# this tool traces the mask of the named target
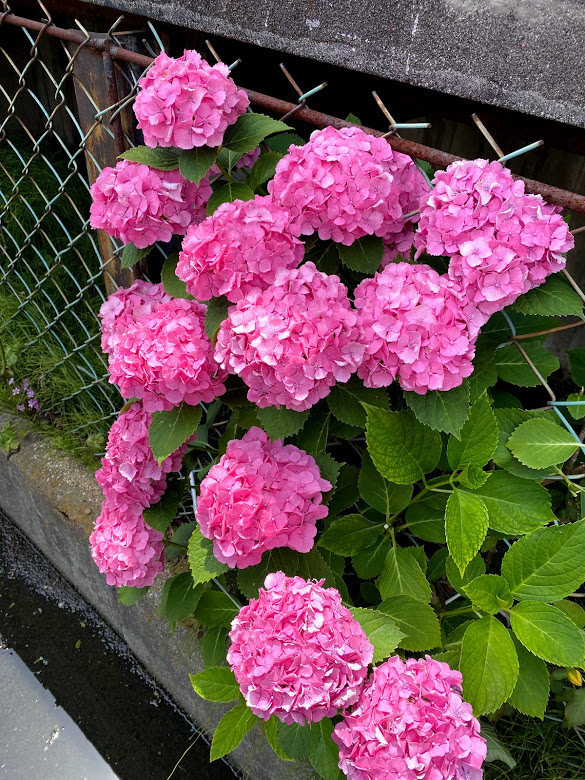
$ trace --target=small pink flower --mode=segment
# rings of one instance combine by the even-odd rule
[[[221,144],[227,127],[235,123],[238,117],[244,113],[250,102],[245,91],[237,88],[229,73],[228,67],[222,63],[211,66],[194,50],[186,50],[181,58],[174,59],[163,53],[159,54],[145,75],[139,82],[140,89],[134,104],[134,111],[147,146],[177,147],[183,149],[204,146],[214,147]]]
[[[331,484],[322,478],[314,458],[293,445],[284,445],[282,441],[272,442],[260,428],[252,427],[241,440],[233,440],[228,443],[226,453],[202,481],[196,512],[203,536],[214,541],[214,554],[217,559],[233,568],[243,568],[260,563],[263,552],[279,547],[287,547],[305,554],[313,547],[317,520],[327,516],[329,510],[322,503],[322,493],[331,489]]]
[[[92,227],[105,230],[108,234],[124,243],[132,243],[139,248],[145,248],[159,241],[168,242],[174,234],[184,235],[189,225],[205,218],[205,205],[213,191],[206,177],[197,185],[183,178],[178,170],[164,171],[152,169],[146,165],[122,160],[113,167],[104,168],[91,188],[92,201],[90,223]]]
[[[198,225],[190,227],[184,240],[176,273],[187,285],[188,292],[201,301],[226,294],[230,301],[236,302],[255,288],[264,289],[275,281],[276,274],[279,269],[297,267],[303,259],[304,244],[290,233],[288,213],[273,203],[271,197],[258,197],[247,202],[238,201],[222,204],[213,215]]]
[[[483,773],[481,768],[487,753],[486,741],[480,734],[480,724],[473,716],[471,706],[461,699],[461,674],[444,663],[429,658],[403,660],[396,656],[374,669],[357,704],[335,727],[332,738],[340,747],[340,767],[349,780],[481,780]]]
[[[327,395],[335,382],[346,382],[356,370],[362,359],[364,348],[359,342],[356,313],[351,308],[346,288],[335,275],[328,276],[318,271],[313,263],[309,262],[296,269],[282,269],[277,271],[274,284],[264,290],[254,289],[229,309],[227,319],[221,324],[215,350],[215,359],[223,369],[240,376],[249,388],[248,399],[260,407],[274,406],[301,411],[308,409]]]
[[[354,293],[362,344],[366,352],[357,373],[367,387],[387,387],[397,376],[403,389],[423,394],[431,390],[449,390],[461,384],[473,371],[472,360],[475,350],[474,345],[478,330],[464,312],[465,300],[458,286],[445,276],[441,276],[428,266],[403,263],[391,263],[371,279],[366,279],[359,284]]]
[[[324,581],[315,582],[277,572],[268,575],[258,597],[242,608],[232,623],[227,660],[235,675],[247,704],[255,715],[267,721],[272,714],[287,724],[313,722],[336,715],[339,709],[344,709],[357,701],[373,655],[373,648],[360,625],[341,602],[341,597],[336,589],[322,587]]]
[[[112,350],[109,362],[110,382],[117,384],[123,397],[143,399],[144,407],[149,412],[169,410],[183,402],[192,405],[210,401],[224,393],[223,376],[213,359],[213,348],[204,328],[206,306],[196,301],[176,298],[161,303],[149,314],[129,325],[124,337]]]
[[[275,201],[288,210],[291,216],[291,229],[294,235],[311,235],[317,231],[319,238],[350,245],[357,239],[367,235],[382,236],[389,245],[400,247],[399,251],[407,252],[412,244],[412,223],[418,219],[416,215],[405,221],[404,215],[418,208],[419,199],[430,190],[423,176],[410,158],[393,150],[386,140],[368,135],[358,127],[338,129],[327,127],[312,133],[310,140],[305,146],[291,146],[286,156],[278,163],[275,176],[268,186],[269,191]]]

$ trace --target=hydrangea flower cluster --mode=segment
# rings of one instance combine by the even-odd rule
[[[180,469],[186,444],[158,465],[152,454],[148,439],[148,431],[152,417],[139,403],[134,403],[120,415],[110,430],[106,450],[101,467],[96,473],[96,478],[104,493],[102,509],[90,538],[92,555],[101,573],[105,573],[108,585],[144,587],[152,584],[156,575],[162,570],[163,534],[148,526],[142,518],[143,511],[150,505],[159,501],[166,488],[166,475]]]
[[[104,168],[91,188],[92,202],[90,212],[91,227],[105,230],[108,234],[124,243],[132,243],[139,248],[145,248],[159,241],[168,242],[174,234],[184,235],[190,223],[201,221],[205,216],[205,205],[212,192],[209,180],[205,178],[197,185],[187,180],[176,170],[166,171],[156,170],[144,164],[121,160],[113,167]]]
[[[163,52],[157,56],[147,73],[139,82],[140,89],[134,104],[134,111],[147,146],[175,147],[186,149],[203,146],[215,147],[221,144],[226,129],[244,113],[250,102],[245,91],[237,88],[230,76],[228,67],[223,62],[211,66],[194,50],[186,50],[182,57],[174,59]]]
[[[541,196],[525,194],[523,181],[514,181],[510,172],[499,163],[477,160],[456,162],[435,176],[435,188],[430,196],[423,198],[419,231],[416,236],[417,256],[424,250],[430,254],[451,256],[449,276],[460,285],[471,306],[478,309],[477,324],[484,324],[493,313],[514,302],[520,295],[541,284],[549,274],[560,271],[565,265],[563,254],[574,246],[574,239],[561,215],[560,207],[545,203]]]
[[[225,392],[223,377],[213,359],[213,348],[204,328],[206,306],[196,301],[174,298],[161,303],[150,313],[128,326],[123,338],[111,352],[109,362],[110,382],[117,384],[123,397],[143,399],[144,407],[149,412],[169,410],[183,402],[192,405],[210,401]]]
[[[321,721],[324,717],[333,717],[340,708],[345,708],[357,701],[373,655],[373,648],[361,626],[342,603],[338,590],[323,587],[323,582],[307,581],[299,577],[286,577],[281,571],[268,575],[258,597],[242,608],[232,623],[231,642],[227,657],[246,702],[254,714],[266,720],[272,715],[289,724]]]
[[[262,408],[273,405],[302,412],[326,396],[335,382],[346,382],[361,362],[364,348],[359,339],[356,314],[350,306],[346,288],[334,274],[329,276],[318,271],[313,263],[309,262],[296,269],[282,269],[277,272],[274,284],[262,291],[255,288],[228,311],[228,318],[220,325],[214,357],[224,369],[240,376],[249,388],[248,399]]]
[[[390,385],[396,376],[404,389],[424,394],[430,390],[449,390],[461,384],[473,371],[472,360],[477,329],[470,325],[464,313],[465,300],[457,286],[446,277],[440,275],[427,265],[391,264],[372,278],[363,280],[355,290],[355,305],[358,311],[358,322],[365,351],[363,361],[357,371],[366,387],[382,387]]]
[[[322,503],[322,493],[331,490],[331,484],[322,478],[314,458],[295,446],[278,441],[272,442],[264,431],[254,426],[241,439],[228,442],[226,453],[202,481],[196,511],[202,534],[213,541],[215,558],[233,568],[242,568],[260,563],[263,552],[279,547],[287,547],[305,554],[313,547],[317,520],[327,516],[329,510]]]
[[[396,656],[374,669],[353,712],[344,714],[344,720],[336,725],[332,738],[340,746],[340,769],[351,780],[481,780],[483,773],[481,767],[487,752],[485,739],[480,736],[480,724],[473,715],[471,705],[463,701],[461,695],[461,674],[444,663],[429,658],[402,660]]]
[[[141,280],[137,280],[128,288],[120,288],[114,293],[110,295],[102,305],[99,312],[102,333],[101,344],[102,351],[106,354],[110,354],[124,336],[127,330],[145,317],[153,313],[160,303],[165,303],[171,301],[171,296],[166,293],[162,284],[154,284]]]
[[[419,201],[429,190],[428,184],[410,157],[392,150],[386,140],[369,135],[357,127],[338,129],[327,127],[312,133],[309,143],[301,147],[292,145],[283,159],[278,163],[275,176],[267,187],[274,200],[289,211],[291,218],[291,229],[294,235],[311,235],[316,232],[323,241],[329,239],[347,245],[366,235],[382,236],[388,243],[406,250],[412,245],[412,229],[404,219],[405,215],[418,208]]]
[[[286,211],[274,203],[270,197],[260,197],[244,202],[239,200],[223,204],[209,217],[200,224],[191,226],[184,240],[176,270],[177,276],[187,283],[187,291],[200,301],[223,295],[235,303],[255,288],[263,289],[274,282],[278,269],[297,267],[303,259],[304,245],[299,239],[292,236],[289,229],[290,219]]]

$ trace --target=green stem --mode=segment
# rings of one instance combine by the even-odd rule
[[[229,183],[232,183],[232,179],[231,175],[227,169],[226,170],[219,161],[219,158],[216,159],[216,164],[223,175]]]
[[[188,551],[188,547],[171,541],[163,539],[163,543],[165,547],[174,547],[182,550],[186,553]]]

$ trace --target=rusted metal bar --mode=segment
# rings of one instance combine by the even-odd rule
[[[297,119],[320,128],[331,126],[338,128],[356,126],[351,122],[301,106],[252,90],[246,90],[252,104],[270,111],[284,115],[293,112]],[[528,193],[539,194],[547,201],[578,212],[585,213],[585,196],[520,176],[513,177],[524,182]],[[453,162],[464,158],[449,154],[440,150],[393,135],[386,140],[397,151],[430,163],[434,166],[444,168]],[[47,27],[45,23],[17,16],[9,13],[0,14],[0,22],[38,32],[44,28],[44,34],[80,45],[86,39],[81,33],[52,26]],[[109,36],[92,36],[87,46],[102,52],[109,52],[110,58],[131,63],[146,69],[151,63],[153,58],[127,50],[116,45]],[[366,132],[376,136],[383,136],[384,132],[363,126]]]

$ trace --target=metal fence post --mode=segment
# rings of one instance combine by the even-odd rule
[[[90,184],[93,183],[104,167],[115,165],[117,156],[125,150],[124,137],[120,113],[110,122],[107,114],[96,116],[109,106],[115,105],[119,100],[112,59],[107,51],[100,51],[83,44],[77,51],[73,67],[74,84],[80,127],[85,139],[84,150]],[[98,230],[98,240],[102,261],[105,286],[108,296],[120,286],[129,287],[138,275],[138,269],[122,269],[119,257],[115,255],[115,247],[111,239],[103,230]],[[71,52],[77,48],[73,43],[69,45]]]

